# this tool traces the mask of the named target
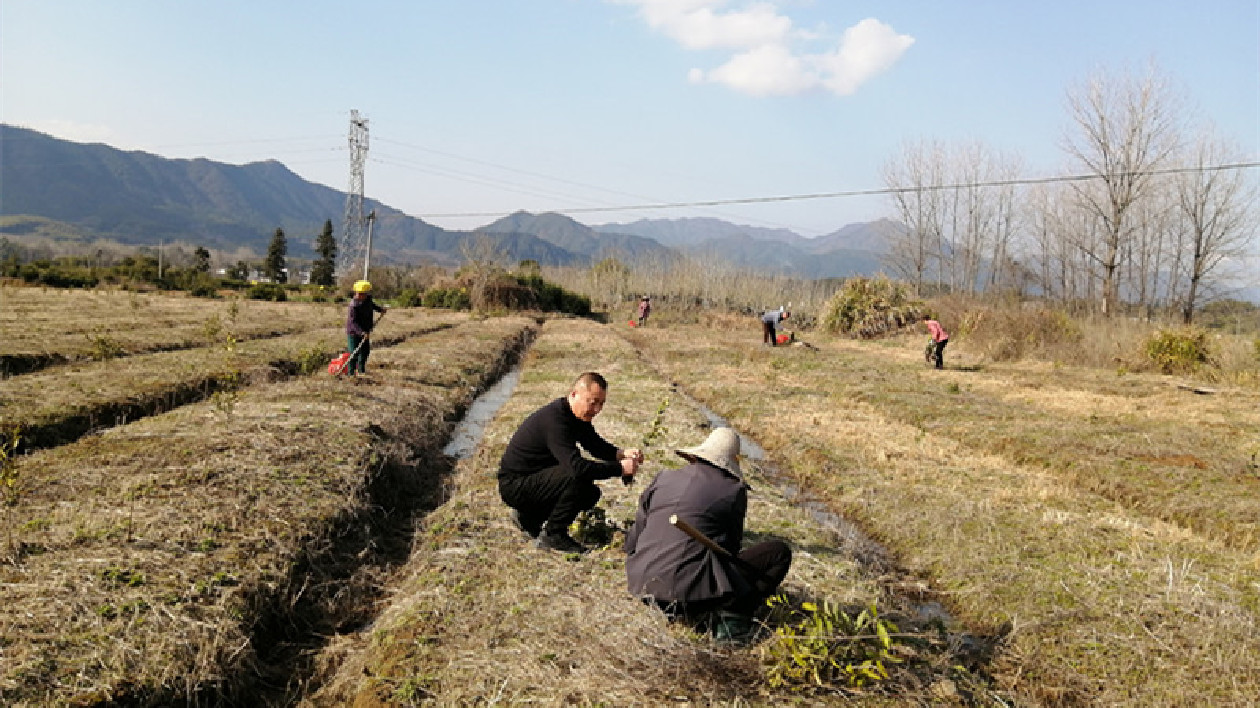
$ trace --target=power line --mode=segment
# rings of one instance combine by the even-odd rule
[[[1121,172],[1104,175],[1088,174],[971,182],[829,192],[684,202],[669,202],[601,207],[578,207],[547,210],[552,212],[567,214],[624,211],[656,210],[753,204],[896,194],[955,190],[959,189],[1016,186],[1086,181],[1109,177],[1180,174],[1195,172],[1232,170],[1260,167],[1260,161],[1254,161],[1198,167],[1169,168],[1136,172]],[[509,212],[477,212],[422,214],[422,218],[481,217],[501,216]]]

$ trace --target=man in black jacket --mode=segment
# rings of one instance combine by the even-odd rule
[[[716,428],[700,446],[675,451],[690,463],[683,468],[661,472],[641,495],[634,524],[627,532],[625,546],[628,589],[635,595],[654,602],[669,614],[702,623],[712,615],[736,630],[727,630],[733,638],[752,633],[751,614],[775,591],[788,572],[791,561],[791,549],[783,541],[769,540],[741,549],[748,495],[738,462],[739,437],[730,427]],[[669,521],[674,514],[740,560],[734,561],[704,546]]]
[[[594,507],[602,494],[594,481],[620,476],[633,477],[644,458],[639,449],[620,449],[603,439],[590,423],[602,409],[606,398],[607,382],[599,373],[585,372],[578,377],[567,396],[556,399],[527,417],[512,437],[501,459],[498,482],[501,498],[512,510],[513,523],[531,537],[536,537],[538,548],[582,553],[587,549],[568,534],[568,528],[580,512]],[[595,459],[587,459],[582,454],[579,445]]]

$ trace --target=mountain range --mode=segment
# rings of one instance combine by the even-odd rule
[[[134,246],[181,242],[226,252],[264,253],[276,227],[285,229],[290,256],[311,259],[316,236],[327,219],[340,231],[347,196],[343,192],[302,179],[277,160],[235,166],[204,159],[170,159],[139,151],[124,151],[105,145],[70,142],[28,129],[0,124],[0,237],[20,243],[33,240],[88,243],[101,239]],[[738,225],[714,218],[645,219],[629,223],[588,226],[562,214],[517,212],[468,232],[443,229],[368,198],[363,209],[376,211],[373,239],[373,262],[431,262],[455,266],[476,239],[488,239],[512,261],[531,259],[545,265],[583,265],[610,256],[629,261],[664,261],[684,255],[721,259],[734,265],[810,278],[839,277],[879,271],[889,235],[902,226],[889,220],[852,224],[825,236],[807,238],[789,230]]]

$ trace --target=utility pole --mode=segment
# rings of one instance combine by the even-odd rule
[[[365,280],[368,259],[364,251],[365,244],[364,213],[364,181],[365,165],[369,144],[368,122],[367,118],[361,118],[357,110],[352,110],[351,114],[348,140],[350,152],[350,178],[347,192],[342,241],[338,256],[337,273],[349,272],[361,256],[364,260]]]
[[[364,259],[363,276],[363,280],[369,280],[369,268],[372,246],[372,235],[375,218],[375,211],[373,210],[366,216],[367,224],[366,243]]]

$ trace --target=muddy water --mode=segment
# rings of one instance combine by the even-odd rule
[[[492,386],[474,400],[463,419],[458,423],[443,453],[456,459],[464,459],[474,452],[484,435],[486,427],[510,397],[520,379],[521,369],[517,366],[504,375]]]

